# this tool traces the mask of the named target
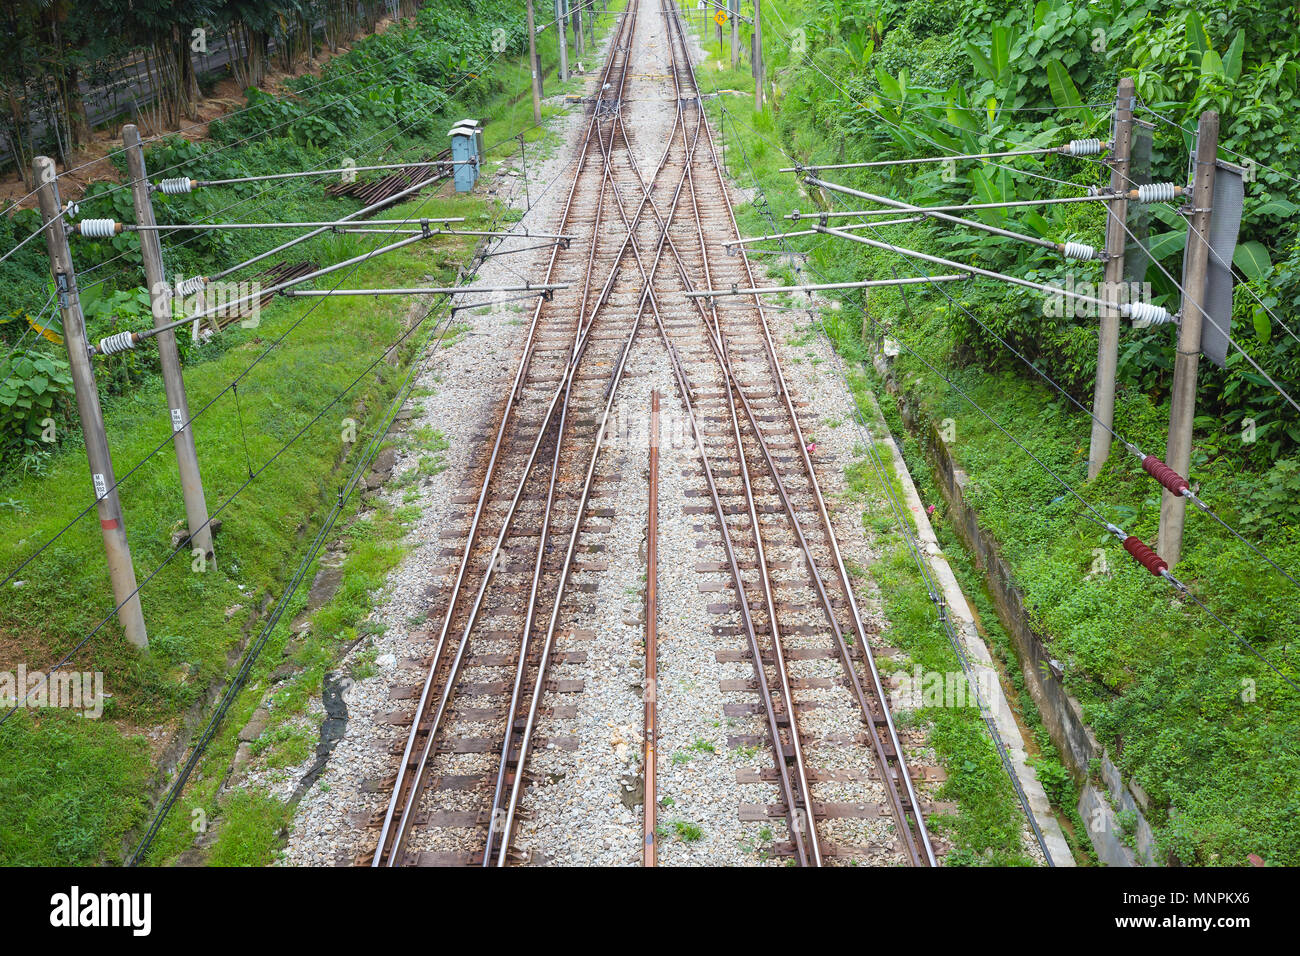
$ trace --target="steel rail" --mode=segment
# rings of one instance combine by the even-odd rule
[[[814,806],[794,700],[776,607],[774,592],[754,496],[749,462],[746,457],[737,407],[737,396],[740,392],[726,342],[721,333],[716,308],[711,308],[711,330],[716,353],[728,387],[728,408],[737,449],[745,501],[751,524],[762,595],[767,613],[775,669],[782,697],[787,703],[787,720],[794,764],[805,816],[800,819],[797,806],[789,805],[787,809],[796,846],[805,821],[808,830],[803,834],[808,862],[815,866],[822,866],[822,854],[813,816]],[[688,166],[692,205],[705,283],[711,288],[712,281],[693,171],[694,154]],[[672,0],[664,0],[665,16],[674,24],[685,53],[686,46],[680,23],[672,13]],[[754,663],[758,680],[767,680],[761,656],[755,655]],[[785,760],[778,736],[774,741],[777,759]],[[686,54],[687,74],[694,85],[693,69]],[[756,423],[746,401],[745,406],[757,434]],[[701,125],[708,131],[700,108]],[[729,205],[724,191],[724,205]],[[773,476],[780,483],[774,470]]]
[[[432,744],[437,732],[437,724],[445,710],[445,695],[426,738],[415,771],[407,781],[407,770],[420,733],[420,725],[429,707],[436,678],[441,668],[456,604],[464,585],[469,563],[476,545],[491,485],[496,475],[506,435],[518,404],[535,348],[543,301],[538,299],[512,387],[507,397],[474,511],[463,555],[457,569],[449,604],[415,712],[371,866],[399,865],[416,806],[423,789]],[[568,225],[573,209],[573,200],[587,164],[592,131],[596,126],[596,115],[594,110],[584,135],[581,159],[574,175],[561,217],[561,231]],[[558,244],[551,252],[545,277],[548,282],[552,278],[560,250]],[[499,548],[494,551],[485,575],[497,564]],[[558,388],[547,413],[548,422],[559,394]],[[613,62],[612,57],[601,80],[606,81]],[[448,691],[454,683],[454,677],[447,680]]]
[[[894,778],[868,701],[863,691],[850,655],[828,601],[825,605],[831,620],[838,652],[863,715],[890,802],[900,829],[900,837],[913,863],[936,864],[932,846],[879,673],[872,654],[855,596],[830,519],[776,353],[762,301],[756,293],[754,303],[763,332],[762,336],[772,372],[795,434],[795,442],[834,562],[835,568],[851,614],[858,645],[869,670],[873,690],[880,705],[896,760],[898,779]],[[811,576],[821,589],[821,580],[796,518],[783,492],[782,496],[801,541]],[[710,130],[706,123],[705,128],[721,195],[726,196],[726,187]],[[910,827],[898,786],[902,783],[915,823],[915,828]],[[755,285],[752,268],[742,246],[740,256],[751,285]],[[740,233],[729,200],[726,205],[734,235],[739,239]],[[779,489],[783,485],[772,461],[772,474]],[[678,19],[676,25],[679,32],[683,29]],[[690,75],[694,82],[693,66]]]
[[[815,827],[810,825],[805,829],[799,816],[795,794],[796,786],[807,805],[810,791],[797,729],[791,734],[797,783],[791,780],[790,769],[781,750],[780,722],[763,669],[761,650],[745,590],[745,584],[734,556],[734,546],[703,446],[703,435],[697,434],[702,458],[708,471],[707,476],[718,519],[723,531],[724,545],[732,572],[747,638],[755,665],[756,682],[759,686],[771,736],[778,751],[776,764],[783,795],[789,809],[790,830],[797,858],[801,865],[811,862],[820,864],[820,851],[816,844]],[[765,586],[766,604],[771,630],[779,634],[765,560],[761,559],[762,544],[749,483],[748,467],[739,438],[739,427],[732,407],[731,414],[737,438],[737,451],[744,472],[746,495],[760,559],[757,563]],[[684,177],[691,185],[697,235],[701,236],[701,259],[705,258],[697,200],[694,194],[692,167],[701,129],[708,130],[702,112],[697,112],[694,139],[686,158]],[[669,226],[677,208],[676,197],[666,222],[651,199],[651,207],[677,263],[679,275],[688,290],[692,285],[686,265],[671,236]],[[681,66],[681,60],[689,64],[689,55],[683,38],[673,32],[682,41],[683,55],[679,62],[674,43],[670,40],[677,108],[680,115],[682,102],[681,75],[687,75],[693,81],[693,75]],[[793,719],[794,701],[783,667],[778,669],[783,703],[789,719]],[[656,313],[657,324],[671,353],[677,354],[669,341],[666,328]],[[683,400],[693,417],[689,387],[683,384]],[[673,19],[665,9],[665,18],[672,32]],[[648,197],[649,191],[642,179],[642,190]]]
[[[618,191],[614,189],[613,196],[627,231],[620,257],[630,248],[644,282],[636,317],[613,377],[606,387],[606,404],[593,448],[579,507],[579,520],[575,521],[557,583],[557,593],[543,643],[528,712],[520,738],[516,766],[521,769],[526,761],[545,683],[546,670],[552,650],[564,592],[580,530],[580,519],[589,497],[600,447],[617,387],[647,303],[658,318],[658,301],[652,288],[668,233],[661,232],[654,262],[647,272],[635,235],[647,204],[653,209],[654,204],[636,168],[620,114],[612,124],[609,146],[601,140],[608,165],[612,168],[613,130],[622,131],[630,166],[642,186],[643,195],[635,216],[630,221]],[[516,772],[507,803],[497,864],[506,864],[510,837],[522,789],[523,774]],[[662,172],[679,129],[685,145],[685,130],[675,121],[674,128],[654,174],[656,180]],[[498,815],[499,792],[490,817],[494,825]],[[685,169],[674,194],[679,197],[685,178]],[[504,782],[504,775],[499,767],[498,782]],[[522,677],[524,664],[521,660],[518,677]],[[512,727],[516,704],[512,699]],[[508,747],[503,749],[503,767]],[[635,16],[635,5],[628,15]]]
[[[658,517],[659,483],[660,393],[656,388],[651,396],[650,441],[649,449],[645,613],[643,707],[643,865],[649,867],[657,866],[656,802],[657,798],[657,717]]]
[[[793,691],[790,685],[775,607],[774,595],[752,488],[753,481],[745,451],[734,397],[738,390],[729,356],[717,322],[716,309],[711,320],[697,300],[696,306],[705,325],[712,332],[709,341],[729,391],[728,409],[736,445],[745,500],[753,531],[757,565],[772,638],[778,684],[790,729],[789,733],[798,792],[804,803],[804,816],[800,817],[797,803],[793,798],[796,781],[790,782],[786,797],[790,831],[799,863],[821,865],[822,857],[814,819],[812,795],[798,727]],[[695,159],[693,148],[688,164],[694,224],[706,283],[711,282],[693,166]],[[679,22],[665,3],[665,15],[671,34],[681,43],[683,68],[678,68],[690,81],[692,90],[697,90],[685,37]],[[778,769],[787,769],[777,722],[773,713],[770,722]],[[765,684],[767,680],[756,635],[751,650],[754,661],[756,680]],[[693,284],[674,245],[687,295]],[[697,110],[697,127],[709,132],[702,110]],[[743,581],[736,580],[738,597],[746,602]],[[745,406],[752,427],[757,425],[746,401]],[[676,70],[675,80],[679,85],[678,103],[683,102]]]
[[[520,639],[520,651],[507,712],[507,724],[500,755],[489,817],[489,828],[482,865],[506,865],[514,815],[531,736],[550,651],[550,633],[540,656],[533,700],[520,740],[509,805],[502,813],[501,802],[509,774],[516,719],[523,690],[532,643],[532,629],[536,614],[562,452],[572,381],[570,377],[562,407],[532,581]],[[629,335],[607,385],[608,398],[605,415],[593,441],[587,475],[572,531],[574,543],[582,525],[612,399],[622,376],[644,306],[644,295],[629,329]],[[645,204],[641,207],[613,263],[603,291],[587,322],[589,327],[595,323],[597,311],[605,304]],[[598,209],[603,210],[607,185],[618,203],[617,184],[613,180],[611,151],[598,124],[596,131],[604,165]],[[619,51],[624,53],[619,80],[619,98],[625,90],[630,49],[635,33],[636,3],[627,10],[631,24],[626,41],[611,51],[611,63]],[[573,547],[566,554],[554,596],[553,617],[558,615],[572,561]],[[601,219],[598,215],[587,268],[588,288],[593,269]],[[610,124],[611,144],[614,128],[622,122],[617,113]],[[660,168],[666,161],[670,149],[665,149]],[[496,825],[504,815],[504,824]]]

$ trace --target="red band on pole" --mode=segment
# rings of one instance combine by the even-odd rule
[[[1185,490],[1189,488],[1189,482],[1157,457],[1148,455],[1142,459],[1142,467],[1146,471],[1172,493],[1181,496]]]
[[[1123,546],[1133,558],[1155,576],[1160,577],[1168,568],[1167,563],[1153,550],[1135,536],[1127,536],[1123,542]]]
[[[118,526],[118,521],[115,519],[101,519],[101,527],[105,530],[115,530]]]

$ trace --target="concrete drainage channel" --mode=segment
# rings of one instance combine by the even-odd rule
[[[921,444],[937,484],[947,503],[955,529],[981,569],[1000,621],[1011,636],[1026,684],[1052,740],[1081,791],[1077,809],[1099,860],[1109,866],[1139,866],[1156,864],[1155,835],[1144,815],[1149,803],[1135,782],[1126,782],[1084,719],[1081,704],[1067,692],[1054,670],[1052,656],[1044,640],[1032,627],[1012,570],[1002,558],[998,541],[980,525],[978,513],[966,503],[964,493],[967,477],[952,458],[934,423],[928,420],[898,384],[887,358],[877,357],[876,366],[896,400],[904,423]],[[1095,759],[1100,765],[1100,782],[1091,779],[1090,765]],[[895,466],[901,478],[908,473],[895,450]],[[1136,822],[1130,826],[1120,825],[1121,812]],[[912,513],[919,512],[919,499]]]
[[[891,453],[890,463],[901,485],[904,502],[916,528],[918,542],[942,590],[945,603],[970,661],[972,673],[966,676],[990,698],[984,701],[994,717],[998,734],[1008,754],[1012,767],[1054,866],[1074,866],[1075,862],[1066,839],[1054,814],[1047,796],[1033,769],[1028,764],[1025,743],[1011,707],[1003,691],[990,651],[979,633],[973,612],[956,578],[943,553],[903,458],[873,395],[869,395],[873,409],[873,427]]]

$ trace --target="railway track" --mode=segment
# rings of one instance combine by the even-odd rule
[[[587,575],[600,573],[599,540],[611,511],[591,505],[619,475],[598,468],[616,398],[634,348],[653,349],[670,368],[697,448],[701,490],[724,558],[717,569],[732,595],[726,605],[737,623],[713,631],[740,639],[754,672],[749,686],[733,689],[736,712],[760,716],[764,733],[736,739],[735,745],[771,747],[773,766],[754,781],[776,784],[777,803],[742,807],[741,813],[783,825],[789,838],[776,848],[803,866],[868,855],[845,838],[842,820],[868,820],[868,829],[911,865],[934,865],[935,855],[818,479],[813,453],[800,428],[797,403],[783,376],[771,328],[757,297],[720,304],[685,292],[755,282],[747,258],[727,255],[722,242],[739,237],[714,144],[701,105],[681,16],[671,0],[632,0],[617,26],[586,122],[577,165],[557,231],[581,237],[551,253],[544,280],[572,285],[534,308],[512,384],[500,403],[498,426],[475,476],[456,570],[436,595],[429,616],[432,649],[403,740],[386,810],[370,821],[378,832],[369,865],[502,865],[545,860],[512,845],[527,804],[530,753],[578,746],[571,737],[543,737],[538,731],[577,713],[578,682],[555,679],[557,635],[575,626]],[[639,106],[626,97],[636,30],[645,21],[666,35],[674,100],[670,133],[653,163],[638,164],[637,124],[623,119]],[[858,721],[854,733],[828,733],[824,717]]]

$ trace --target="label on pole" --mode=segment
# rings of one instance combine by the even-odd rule
[[[101,473],[93,473],[92,478],[97,500],[102,499],[107,496],[108,490],[105,475]]]
[[[173,427],[173,431],[176,432],[183,430],[185,424],[183,415],[180,409],[173,408],[171,411],[171,415]]]

